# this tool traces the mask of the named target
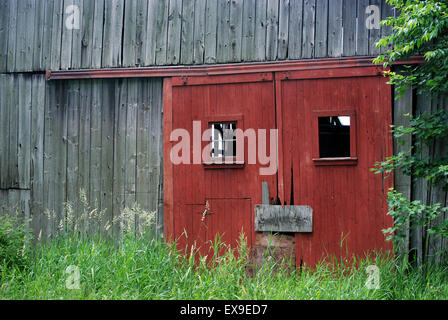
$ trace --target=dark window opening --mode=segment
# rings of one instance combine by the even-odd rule
[[[212,144],[211,157],[214,158],[232,157],[236,157],[236,123],[212,123],[211,126],[212,133],[211,140]]]
[[[318,117],[319,141],[319,150],[320,158],[327,158],[350,157],[350,116],[327,116],[327,117]]]

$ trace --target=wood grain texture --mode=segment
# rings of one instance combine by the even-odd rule
[[[311,207],[307,206],[290,206],[268,205],[255,205],[255,231],[260,232],[298,232],[302,233],[307,232],[312,232],[312,225],[313,211]]]

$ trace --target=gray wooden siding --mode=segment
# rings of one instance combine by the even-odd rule
[[[379,6],[381,18],[395,13],[383,0],[13,0],[0,0],[0,72],[20,72],[67,69],[119,67],[133,67],[163,65],[181,65],[297,59],[350,56],[365,56],[378,54],[373,43],[389,30],[367,29],[365,23],[370,14],[365,9],[371,4]],[[72,12],[67,10],[70,5],[75,5],[79,10],[79,29],[67,29],[67,23],[72,21]]]
[[[2,74],[0,78],[0,151],[0,212],[19,212],[22,217],[31,219],[31,226],[37,236],[42,231],[42,238],[55,232],[60,220],[66,217],[66,204],[71,204],[75,213],[79,214],[80,198],[80,189],[84,189],[90,207],[105,211],[105,220],[110,221],[122,212],[125,206],[132,207],[137,203],[144,211],[155,211],[159,209],[161,197],[159,185],[161,170],[162,80],[158,79],[89,80],[46,83],[44,74]],[[160,230],[163,221],[156,221]],[[48,219],[47,209],[52,219]]]

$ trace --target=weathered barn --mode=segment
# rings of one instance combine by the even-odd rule
[[[403,113],[421,113],[424,98],[408,93],[403,99],[394,102],[392,89],[369,59],[380,52],[373,43],[390,31],[377,25],[380,19],[395,13],[383,0],[7,0],[0,1],[0,211],[16,211],[30,219],[35,235],[50,236],[66,214],[66,203],[79,207],[79,190],[83,189],[91,206],[104,210],[109,222],[125,208],[138,204],[144,210],[157,211],[156,229],[178,239],[186,229],[191,239],[212,239],[215,232],[224,233],[227,241],[232,242],[243,226],[253,245],[255,238],[255,207],[261,203],[311,206],[313,224],[311,233],[295,232],[296,260],[312,264],[325,253],[340,254],[348,245],[350,253],[361,253],[374,248],[390,249],[380,230],[392,222],[386,215],[385,193],[394,182],[369,172],[374,163],[393,151],[390,123],[404,123]],[[228,129],[278,129],[278,169],[272,175],[258,175],[262,165],[243,162],[230,164],[198,163],[176,165],[168,158],[175,142],[170,139],[172,129],[183,128],[193,134],[193,121],[199,121],[204,129],[213,125]],[[427,201],[446,201],[446,194],[432,190],[423,182],[413,182],[398,172],[395,176],[395,187],[410,197]],[[408,241],[422,255],[423,234],[417,233]],[[267,182],[268,195],[263,203],[263,182]],[[434,241],[432,251],[447,244]],[[331,134],[340,138],[324,138]]]

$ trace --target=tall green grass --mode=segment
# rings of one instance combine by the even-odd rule
[[[57,235],[53,240],[44,242],[36,247],[27,268],[10,267],[2,269],[0,276],[0,299],[226,299],[411,299],[448,299],[448,269],[442,266],[428,266],[424,268],[413,268],[378,254],[373,258],[361,259],[350,265],[332,262],[321,263],[314,269],[305,268],[300,271],[281,267],[276,262],[267,260],[264,266],[258,269],[253,277],[248,275],[248,249],[243,237],[237,251],[227,248],[224,255],[207,259],[200,257],[194,249],[187,249],[187,254],[181,254],[175,245],[166,245],[162,240],[152,237],[148,232],[136,236],[131,233],[124,234],[119,243],[97,236],[85,236],[74,233]],[[66,283],[68,276],[66,270],[69,265],[78,266],[80,273],[80,289],[68,289]],[[366,285],[367,275],[366,267],[370,265],[376,265],[379,269],[379,289],[369,289]],[[213,246],[217,253],[224,246],[218,239]]]

